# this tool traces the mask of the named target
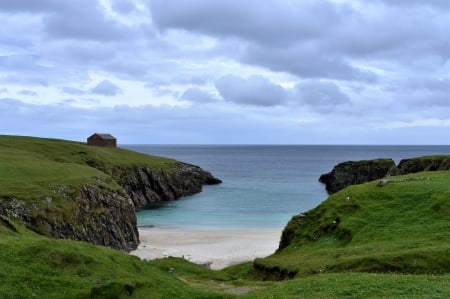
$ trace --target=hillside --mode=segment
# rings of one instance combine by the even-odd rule
[[[83,143],[52,139],[12,136],[0,136],[0,214],[22,222],[29,228],[43,235],[58,238],[80,240],[128,251],[135,249],[139,242],[136,221],[135,209],[149,207],[153,202],[172,200],[199,192],[204,184],[216,184],[221,182],[209,173],[196,166],[187,164],[170,159],[146,155],[119,148],[107,148],[88,146]]]
[[[260,270],[270,274],[273,270],[283,277],[300,277],[313,274],[326,273],[354,272],[427,274],[440,275],[450,273],[450,208],[450,171],[423,172],[402,176],[392,177],[360,185],[354,185],[332,195],[315,209],[293,217],[284,230],[278,252],[269,258],[255,260],[255,266]]]

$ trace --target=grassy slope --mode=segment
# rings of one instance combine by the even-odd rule
[[[70,185],[76,186],[82,183],[92,183],[99,178],[114,188],[119,188],[107,174],[115,166],[148,165],[148,168],[169,170],[176,161],[169,159],[146,155],[119,148],[105,148],[88,146],[82,143],[62,140],[28,137],[0,136],[0,197],[13,196],[23,200],[41,200],[48,196],[58,199],[58,195],[53,191],[61,185],[65,186]],[[96,168],[88,166],[95,164]]]
[[[450,179],[450,172],[425,172],[399,177],[391,178],[392,182],[381,187],[377,186],[377,181],[366,184],[352,186],[333,195],[319,206],[307,213],[307,218],[315,220],[300,226],[301,217],[293,218],[286,228],[294,231],[295,237],[289,246],[269,258],[257,260],[256,263],[269,268],[276,267],[297,272],[301,275],[325,272],[357,271],[374,272],[387,272],[433,274],[450,273],[450,210],[450,190],[448,183]]]
[[[0,298],[130,298],[164,298],[223,298],[213,293],[195,289],[169,274],[166,269],[161,269],[148,262],[143,262],[136,258],[108,248],[75,241],[50,239],[36,234],[19,225],[14,225],[16,231],[11,230],[4,225],[0,225]]]

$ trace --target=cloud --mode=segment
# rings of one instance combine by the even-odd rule
[[[350,100],[349,96],[342,92],[339,87],[335,84],[331,82],[311,81],[306,81],[308,82],[299,83],[295,90],[295,96],[299,99],[301,103],[305,104],[315,109],[323,111],[329,111],[338,107],[346,104],[350,104]]]
[[[8,89],[6,88],[0,88],[0,94],[3,93],[8,93]]]
[[[288,48],[276,48],[268,49],[257,46],[249,47],[247,53],[242,56],[242,61],[247,63],[266,67],[274,71],[283,72],[288,72],[303,78],[325,78],[343,80],[353,80],[367,82],[372,82],[376,80],[376,75],[369,71],[359,69],[351,65],[341,57],[332,55],[328,55],[313,45],[310,47],[302,45]]]
[[[38,93],[34,91],[30,90],[25,90],[27,89],[19,91],[19,93],[17,94],[28,96],[38,96]]]
[[[136,4],[134,1],[128,0],[112,0],[111,2],[111,6],[113,10],[122,14],[128,14],[136,10]]]
[[[413,128],[421,127],[425,128],[429,128],[438,127],[436,128],[450,127],[450,119],[428,118],[430,119],[418,119],[410,121],[396,121],[383,123],[379,123],[374,125],[376,128],[387,129]]]
[[[208,103],[217,101],[217,98],[213,95],[207,91],[196,88],[188,88],[188,89],[184,91],[182,95],[181,94],[180,99],[195,103]]]
[[[289,44],[293,41],[300,40],[306,40],[327,34],[327,28],[337,27],[344,16],[343,11],[350,9],[343,5],[339,6],[327,1],[269,1],[247,0],[244,5],[239,0],[223,1],[193,0],[188,3],[181,1],[174,1],[154,0],[149,3],[153,20],[158,27],[163,30],[172,29],[178,29],[192,31],[217,37],[233,37],[264,44],[277,45]]]
[[[107,96],[114,96],[118,94],[122,93],[122,90],[116,85],[108,80],[103,80],[103,81],[99,83],[89,91],[94,94],[97,94]]]
[[[240,104],[245,104],[259,106],[274,106],[279,105],[285,102],[287,98],[287,95],[284,89],[280,86],[261,76],[252,76],[246,79],[236,76],[230,75],[221,78],[216,81],[215,85],[221,96],[227,101]]]
[[[85,90],[79,88],[67,87],[60,87],[60,89],[63,93],[73,95],[83,95],[87,93]]]

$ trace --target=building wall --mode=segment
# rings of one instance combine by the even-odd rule
[[[95,135],[93,135],[87,139],[87,144],[89,145],[107,147],[115,147],[117,146],[117,142],[116,139],[104,139],[99,136]]]

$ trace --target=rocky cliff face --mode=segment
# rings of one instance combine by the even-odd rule
[[[47,236],[62,239],[70,239],[89,242],[98,245],[102,245],[125,251],[135,250],[139,244],[139,240],[135,210],[148,207],[155,202],[172,200],[200,192],[203,185],[220,183],[221,181],[199,167],[192,165],[179,162],[169,171],[153,171],[148,166],[112,167],[110,182],[114,180],[117,184],[111,184],[98,178],[97,184],[74,186],[59,186],[54,192],[59,194],[63,199],[55,200],[52,196],[48,196],[43,200],[37,200],[33,202],[25,202],[13,196],[0,199],[0,214],[21,221],[30,229]]]
[[[203,185],[219,184],[222,181],[214,177],[208,172],[197,166],[180,162],[179,161],[171,171],[167,172],[161,171],[154,171],[145,166],[137,166],[120,170],[120,171],[115,170],[113,175],[118,183],[125,189],[132,200],[136,209],[147,208],[157,202],[173,200],[178,198],[195,194],[201,192]]]
[[[106,246],[125,251],[135,250],[139,243],[136,218],[133,202],[126,194],[100,186],[92,185],[83,185],[74,191],[64,188],[67,192],[67,201],[62,203],[53,203],[50,197],[43,201],[30,204],[13,197],[2,199],[0,207],[0,213],[9,217],[22,221],[29,228],[40,234],[59,239],[69,239],[89,242],[93,244]]]
[[[391,159],[378,159],[376,160],[350,161],[341,163],[335,166],[331,172],[320,176],[319,181],[325,184],[328,193],[334,193],[350,185],[363,183],[384,177],[388,173],[395,167],[395,162]]]
[[[424,171],[450,170],[450,156],[429,156],[425,157],[421,157],[417,158],[405,159],[401,160],[398,166],[399,169],[402,174],[413,173]]]
[[[397,167],[392,159],[381,159],[357,161],[350,161],[341,163],[335,166],[331,172],[320,176],[319,181],[325,184],[329,194],[334,193],[350,185],[359,184],[394,175],[399,175],[424,171],[450,170],[450,156],[428,156],[422,157],[401,160]]]

